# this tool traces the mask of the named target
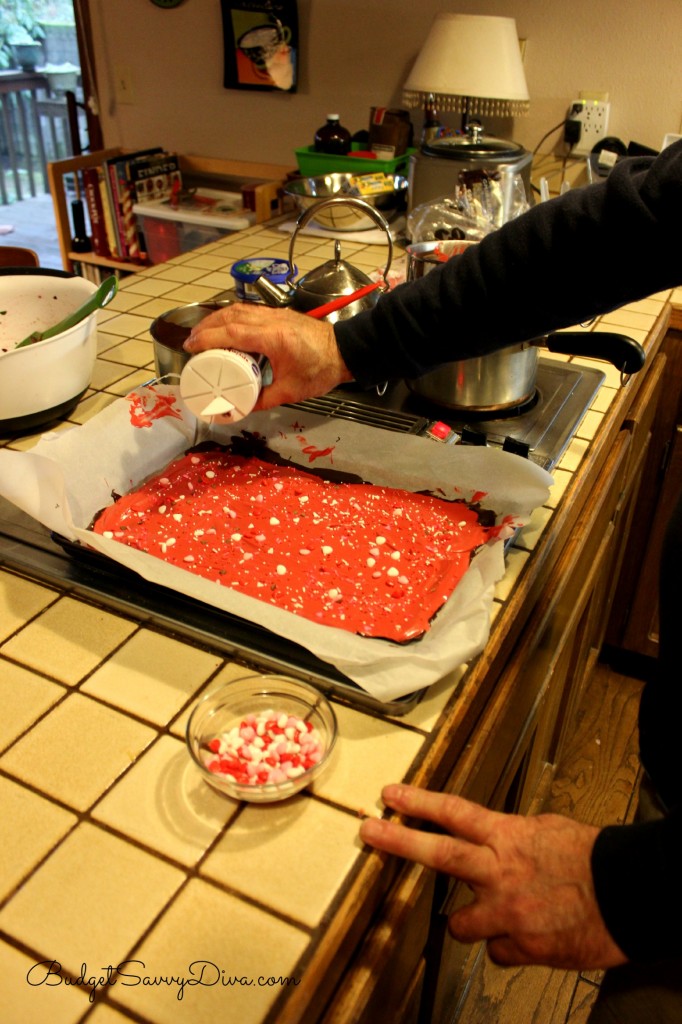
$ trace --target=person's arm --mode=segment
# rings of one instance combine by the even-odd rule
[[[332,325],[290,311],[253,305],[234,305],[211,315],[195,328],[184,347],[191,353],[214,347],[232,347],[267,356],[272,366],[274,383],[263,390],[256,409],[321,395],[340,383],[353,379],[367,385],[385,380],[415,377],[444,362],[485,353],[585,321],[616,306],[682,283],[682,141],[666,149],[658,158],[635,158],[618,163],[605,182],[574,190],[535,207],[416,282],[405,284],[384,295],[373,309]]]
[[[583,322],[620,305],[682,283],[682,142],[677,142],[656,158],[631,158],[618,163],[604,182],[572,190],[558,198],[537,205],[414,283],[401,286],[382,298],[372,310],[337,324],[335,330],[342,357],[356,379],[368,385],[389,378],[414,378],[442,362],[476,356]]]
[[[652,962],[663,958],[682,955],[682,870],[682,807],[677,807],[661,820],[638,824],[610,826],[599,832],[591,857],[595,891],[602,915],[611,933],[630,959],[640,962]]]

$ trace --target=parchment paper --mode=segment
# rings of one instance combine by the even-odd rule
[[[139,573],[142,577],[259,624],[299,644],[337,668],[378,700],[390,701],[428,686],[482,650],[488,637],[494,586],[504,573],[503,539],[547,499],[551,476],[530,461],[492,448],[442,445],[429,440],[285,408],[254,414],[232,426],[201,425],[183,405],[176,386],[155,385],[118,400],[83,426],[45,436],[28,452],[0,450],[0,493],[45,526],[71,540],[87,545]],[[199,440],[211,439],[224,444],[244,430],[264,435],[268,446],[297,465],[318,471],[327,467],[356,474],[371,483],[415,490],[434,490],[444,498],[470,500],[478,492],[486,492],[480,504],[496,512],[502,532],[478,551],[463,579],[422,638],[404,645],[382,640],[363,638],[333,627],[321,625],[207,580],[86,530],[95,513],[112,502],[111,492],[126,493]],[[134,426],[130,412],[144,405],[150,425]]]

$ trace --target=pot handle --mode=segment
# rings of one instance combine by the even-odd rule
[[[386,280],[393,256],[393,242],[388,224],[383,216],[377,208],[363,200],[352,196],[336,195],[323,200],[304,210],[297,219],[290,241],[288,259],[292,269],[287,279],[287,283],[290,283],[294,276],[294,245],[298,233],[315,215],[323,210],[336,205],[350,205],[358,208],[372,219],[377,225],[385,231],[388,243],[388,254],[386,266],[383,272],[384,280]]]
[[[645,365],[646,353],[641,344],[633,339],[623,335],[604,331],[586,332],[572,332],[568,331],[551,334],[545,340],[546,347],[552,352],[562,354],[595,358],[609,361],[624,374],[628,375],[638,371]]]

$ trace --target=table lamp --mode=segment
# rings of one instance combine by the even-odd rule
[[[450,111],[462,114],[462,131],[466,131],[469,118],[482,115],[500,117],[518,116],[528,111],[529,101],[515,19],[505,17],[448,13],[440,13],[435,18],[428,36],[404,86],[403,101],[407,107],[425,107],[431,102],[440,111]]]

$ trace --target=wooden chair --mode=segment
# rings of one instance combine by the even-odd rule
[[[35,251],[23,247],[0,244],[0,266],[5,267],[39,267],[39,258]]]

